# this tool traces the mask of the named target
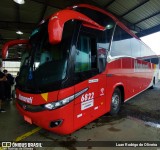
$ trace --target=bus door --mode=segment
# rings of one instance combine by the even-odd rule
[[[96,37],[85,34],[80,34],[77,45],[76,49],[75,68],[75,73],[74,77],[75,83],[75,93],[82,92],[80,96],[75,99],[74,116],[74,128],[79,128],[84,125],[88,122],[93,120],[105,113],[105,94],[106,76],[100,73],[98,65],[98,53],[96,41]]]

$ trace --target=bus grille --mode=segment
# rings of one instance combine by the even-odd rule
[[[38,112],[43,111],[46,109],[41,105],[34,105],[28,104],[19,100],[16,100],[20,107],[25,110],[31,112]]]

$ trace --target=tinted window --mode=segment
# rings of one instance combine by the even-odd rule
[[[113,30],[113,28],[109,29],[107,29],[104,31],[97,30],[85,27],[82,26],[81,29],[78,40],[77,46],[75,70],[77,72],[81,72],[90,70],[94,69],[98,69],[100,73],[101,72],[104,71],[106,64],[106,60],[109,48]]]
[[[61,42],[55,45],[53,45],[49,43],[48,30],[48,22],[42,24],[39,28],[35,30],[37,32],[33,32],[30,39],[30,54],[26,53],[22,56],[22,64],[17,82],[17,86],[23,90],[24,91],[32,92],[33,93],[42,92],[46,92],[54,90],[60,89],[62,80],[66,77],[67,73],[67,67],[71,43],[75,25],[77,23],[73,21],[69,21],[65,23]]]
[[[75,10],[87,16],[93,20],[97,23],[105,27],[107,29],[103,32],[104,31],[93,30],[90,32],[91,29],[86,29],[89,30],[85,32],[87,32],[93,33],[96,38],[97,49],[96,53],[97,61],[98,68],[100,72],[104,71],[106,64],[106,59],[108,52],[110,44],[110,42],[113,31],[115,24],[115,22],[108,16],[102,13],[95,10],[94,10],[87,8],[77,7],[79,8],[75,8]]]
[[[131,47],[132,53],[132,57],[139,58],[141,57],[141,45],[140,41],[134,38],[132,38],[131,41]]]
[[[141,48],[141,57],[143,58],[147,56],[152,56],[156,54],[149,48],[149,47],[142,43]]]
[[[158,64],[159,64],[159,59],[156,55],[155,58],[151,58],[151,63]]]
[[[81,72],[86,71],[91,69],[91,38],[87,36],[83,35],[82,34],[79,38],[77,46],[76,55],[75,71],[77,72]]]
[[[158,60],[156,54],[146,45],[142,43],[141,48],[141,59],[145,61],[153,63],[158,64]]]

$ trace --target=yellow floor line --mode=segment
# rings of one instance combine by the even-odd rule
[[[18,137],[17,137],[15,141],[18,142],[24,139],[37,132],[42,128],[40,127],[38,127],[34,129]]]
[[[18,142],[26,138],[39,131],[40,129],[41,131],[41,127],[38,127],[34,129],[16,138],[15,142]],[[0,147],[0,150],[6,150],[8,148],[4,148]]]

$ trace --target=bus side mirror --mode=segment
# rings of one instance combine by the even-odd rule
[[[49,38],[49,42],[52,44],[57,44],[61,42],[62,38],[63,31],[64,25],[67,21],[72,20],[78,20],[83,22],[81,23],[85,26],[99,30],[105,30],[105,27],[102,26],[97,23],[83,14],[80,13],[73,10],[63,10],[51,16],[50,20],[49,21],[48,28]]]
[[[49,42],[52,44],[56,44],[60,43],[62,38],[63,28],[64,24],[60,24],[59,19],[52,17],[50,21],[49,22],[48,28],[49,38]],[[51,20],[55,19],[54,20],[54,21]]]

